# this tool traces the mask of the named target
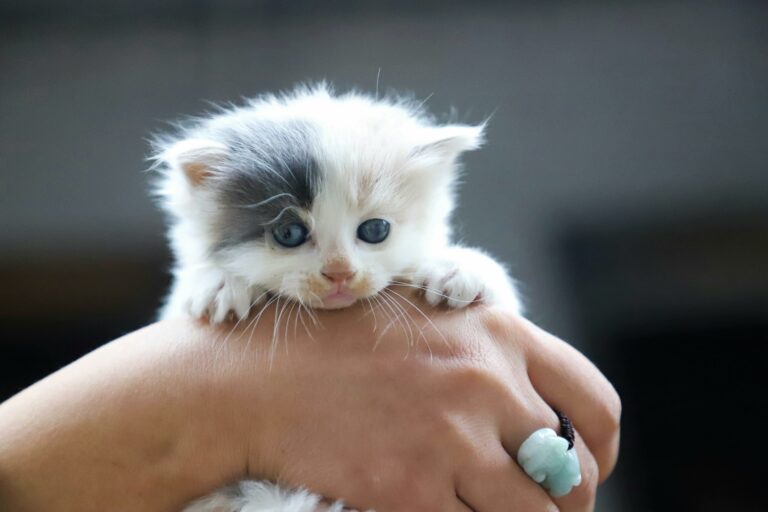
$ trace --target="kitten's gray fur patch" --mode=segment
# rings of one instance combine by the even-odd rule
[[[320,182],[320,173],[314,151],[315,132],[309,124],[300,121],[280,122],[252,120],[236,128],[223,129],[215,134],[215,139],[227,145],[229,152],[225,172],[214,175],[212,182],[216,189],[220,206],[216,221],[219,242],[216,249],[222,249],[245,242],[262,239],[267,231],[277,224],[300,221],[299,210],[310,210]]]

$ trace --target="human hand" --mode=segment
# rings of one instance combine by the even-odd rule
[[[363,306],[318,314],[324,327],[307,336],[290,313],[280,323],[282,332],[296,332],[289,343],[272,348],[274,309],[266,310],[259,324],[214,327],[185,320],[155,324],[114,341],[53,374],[0,405],[0,509],[12,511],[178,511],[191,500],[241,478],[271,478],[287,485],[303,485],[330,498],[344,498],[351,506],[386,511],[472,510],[579,511],[592,509],[596,483],[608,476],[616,460],[620,403],[614,391],[596,369],[578,352],[522,319],[500,311],[478,307],[459,312],[426,311],[429,320],[410,306],[414,296],[392,296],[405,311],[389,330],[384,328],[387,307],[369,316]],[[554,500],[522,472],[513,459],[519,445],[535,428],[558,426],[550,405],[568,413],[578,431],[576,445],[582,464],[583,483],[565,497]]]
[[[616,392],[592,364],[571,347],[522,319],[502,311],[478,307],[458,313],[427,311],[428,319],[412,307],[414,297],[392,295],[402,316],[383,333],[386,307],[371,315],[362,304],[344,311],[318,313],[323,327],[313,330],[313,340],[298,321],[285,313],[274,331],[275,310],[267,310],[260,322],[280,338],[287,331],[291,340],[273,345],[247,327],[219,333],[219,349],[214,366],[227,368],[226,395],[236,396],[239,432],[249,445],[248,476],[274,480],[288,486],[304,486],[332,499],[340,498],[354,508],[384,511],[499,511],[503,510],[579,512],[593,510],[596,485],[610,474],[617,458],[620,406]],[[569,414],[577,430],[576,446],[582,467],[582,483],[566,496],[554,500],[514,462],[518,447],[533,430],[546,426],[557,430],[559,423],[552,406]]]

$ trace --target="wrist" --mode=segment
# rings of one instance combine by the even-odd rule
[[[216,383],[215,374],[201,372],[207,365],[208,350],[204,332],[190,324],[153,324],[108,344],[55,373],[0,405],[0,508],[19,511],[34,510],[137,510],[154,511],[178,509],[191,499],[236,478],[239,472],[236,440],[227,434],[211,405]]]
[[[169,474],[177,496],[183,497],[182,504],[249,475],[248,454],[251,438],[259,424],[250,417],[251,411],[243,411],[243,392],[241,378],[243,364],[254,363],[240,353],[238,358],[223,346],[228,329],[212,327],[205,324],[188,320],[176,320],[155,325],[160,339],[154,341],[167,345],[157,357],[156,370],[166,375],[152,387],[158,386],[159,402],[166,410],[158,412],[160,416],[170,422],[167,432]],[[247,391],[255,398],[250,403],[256,404],[260,390],[253,388]]]

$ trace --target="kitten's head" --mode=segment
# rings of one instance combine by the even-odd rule
[[[195,121],[176,136],[159,142],[157,159],[163,172],[159,190],[165,208],[175,217],[171,238],[180,266],[210,262],[256,286],[315,307],[334,308],[347,306],[358,299],[375,295],[397,278],[407,278],[427,256],[447,243],[459,154],[481,145],[483,126],[437,125],[418,108],[399,100],[376,100],[359,94],[333,95],[326,87],[302,88],[283,97],[261,97],[244,106]]]

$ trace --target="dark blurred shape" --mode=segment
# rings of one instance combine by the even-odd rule
[[[82,254],[78,256],[62,256],[54,254],[23,259],[9,258],[0,259],[0,282],[2,286],[0,297],[0,351],[0,401],[101,345],[152,321],[168,282],[167,272],[168,260],[161,256],[128,254],[118,255]]]
[[[679,218],[664,224],[611,221],[612,226],[572,227],[565,236],[563,255],[572,282],[573,300],[579,307],[584,336],[590,340],[590,354],[620,391],[624,408],[621,462],[618,471],[624,494],[633,498],[624,510],[687,511],[764,510],[762,461],[768,457],[768,446],[762,442],[768,355],[768,210],[726,219],[718,214],[703,218]]]

